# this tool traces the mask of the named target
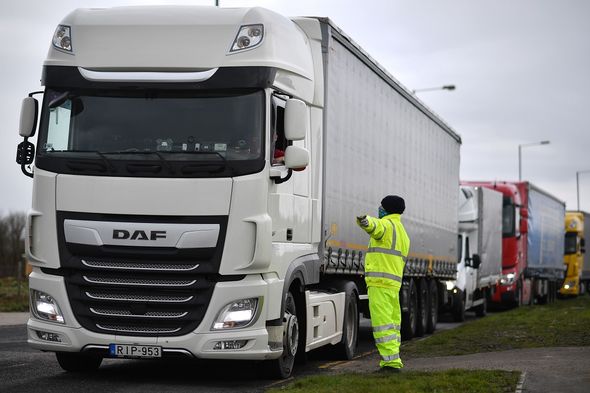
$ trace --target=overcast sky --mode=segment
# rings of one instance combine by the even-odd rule
[[[590,170],[590,0],[373,0],[358,1],[314,0],[238,1],[220,0],[222,7],[259,5],[289,16],[328,16],[409,89],[414,89],[452,84],[458,86],[454,92],[438,91],[419,93],[419,97],[462,136],[461,161],[461,178],[467,180],[514,180],[518,178],[518,144],[551,140],[549,145],[523,148],[523,177],[567,202],[567,209],[576,209],[576,171]],[[31,203],[32,180],[22,175],[15,161],[16,145],[21,141],[17,131],[21,99],[31,91],[39,90],[42,65],[56,25],[74,8],[126,5],[171,4],[213,5],[215,1],[106,1],[62,0],[44,1],[2,1],[0,5],[0,40],[2,47],[0,58],[0,116],[2,120],[0,152],[0,214],[15,210],[26,211]],[[590,212],[590,172],[580,175],[581,208]]]

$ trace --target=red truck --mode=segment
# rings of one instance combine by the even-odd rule
[[[491,298],[491,302],[498,305],[515,306],[526,304],[554,302],[564,274],[563,256],[564,252],[563,237],[563,222],[565,215],[565,203],[528,182],[484,181],[468,181],[461,184],[483,187],[493,189],[503,194],[502,254],[502,274],[500,282],[494,289]]]

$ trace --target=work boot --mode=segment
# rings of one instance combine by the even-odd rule
[[[381,367],[379,371],[378,371],[379,373],[388,374],[394,374],[401,373],[401,368],[387,367]]]

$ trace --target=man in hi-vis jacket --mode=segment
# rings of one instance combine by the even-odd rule
[[[401,221],[401,215],[405,209],[405,200],[399,196],[389,195],[382,200],[379,209],[379,218],[371,217],[366,215],[357,217],[357,224],[371,236],[365,259],[365,279],[368,291],[370,313],[374,339],[378,350],[381,356],[380,366],[382,371],[399,372],[403,365],[399,355],[401,319],[399,296],[405,263],[410,247],[410,240]]]

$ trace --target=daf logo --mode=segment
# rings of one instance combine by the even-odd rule
[[[128,239],[133,240],[148,240],[155,241],[158,239],[166,239],[166,231],[147,231],[139,230],[131,231],[119,229],[113,229],[113,239],[120,240],[124,240]]]

